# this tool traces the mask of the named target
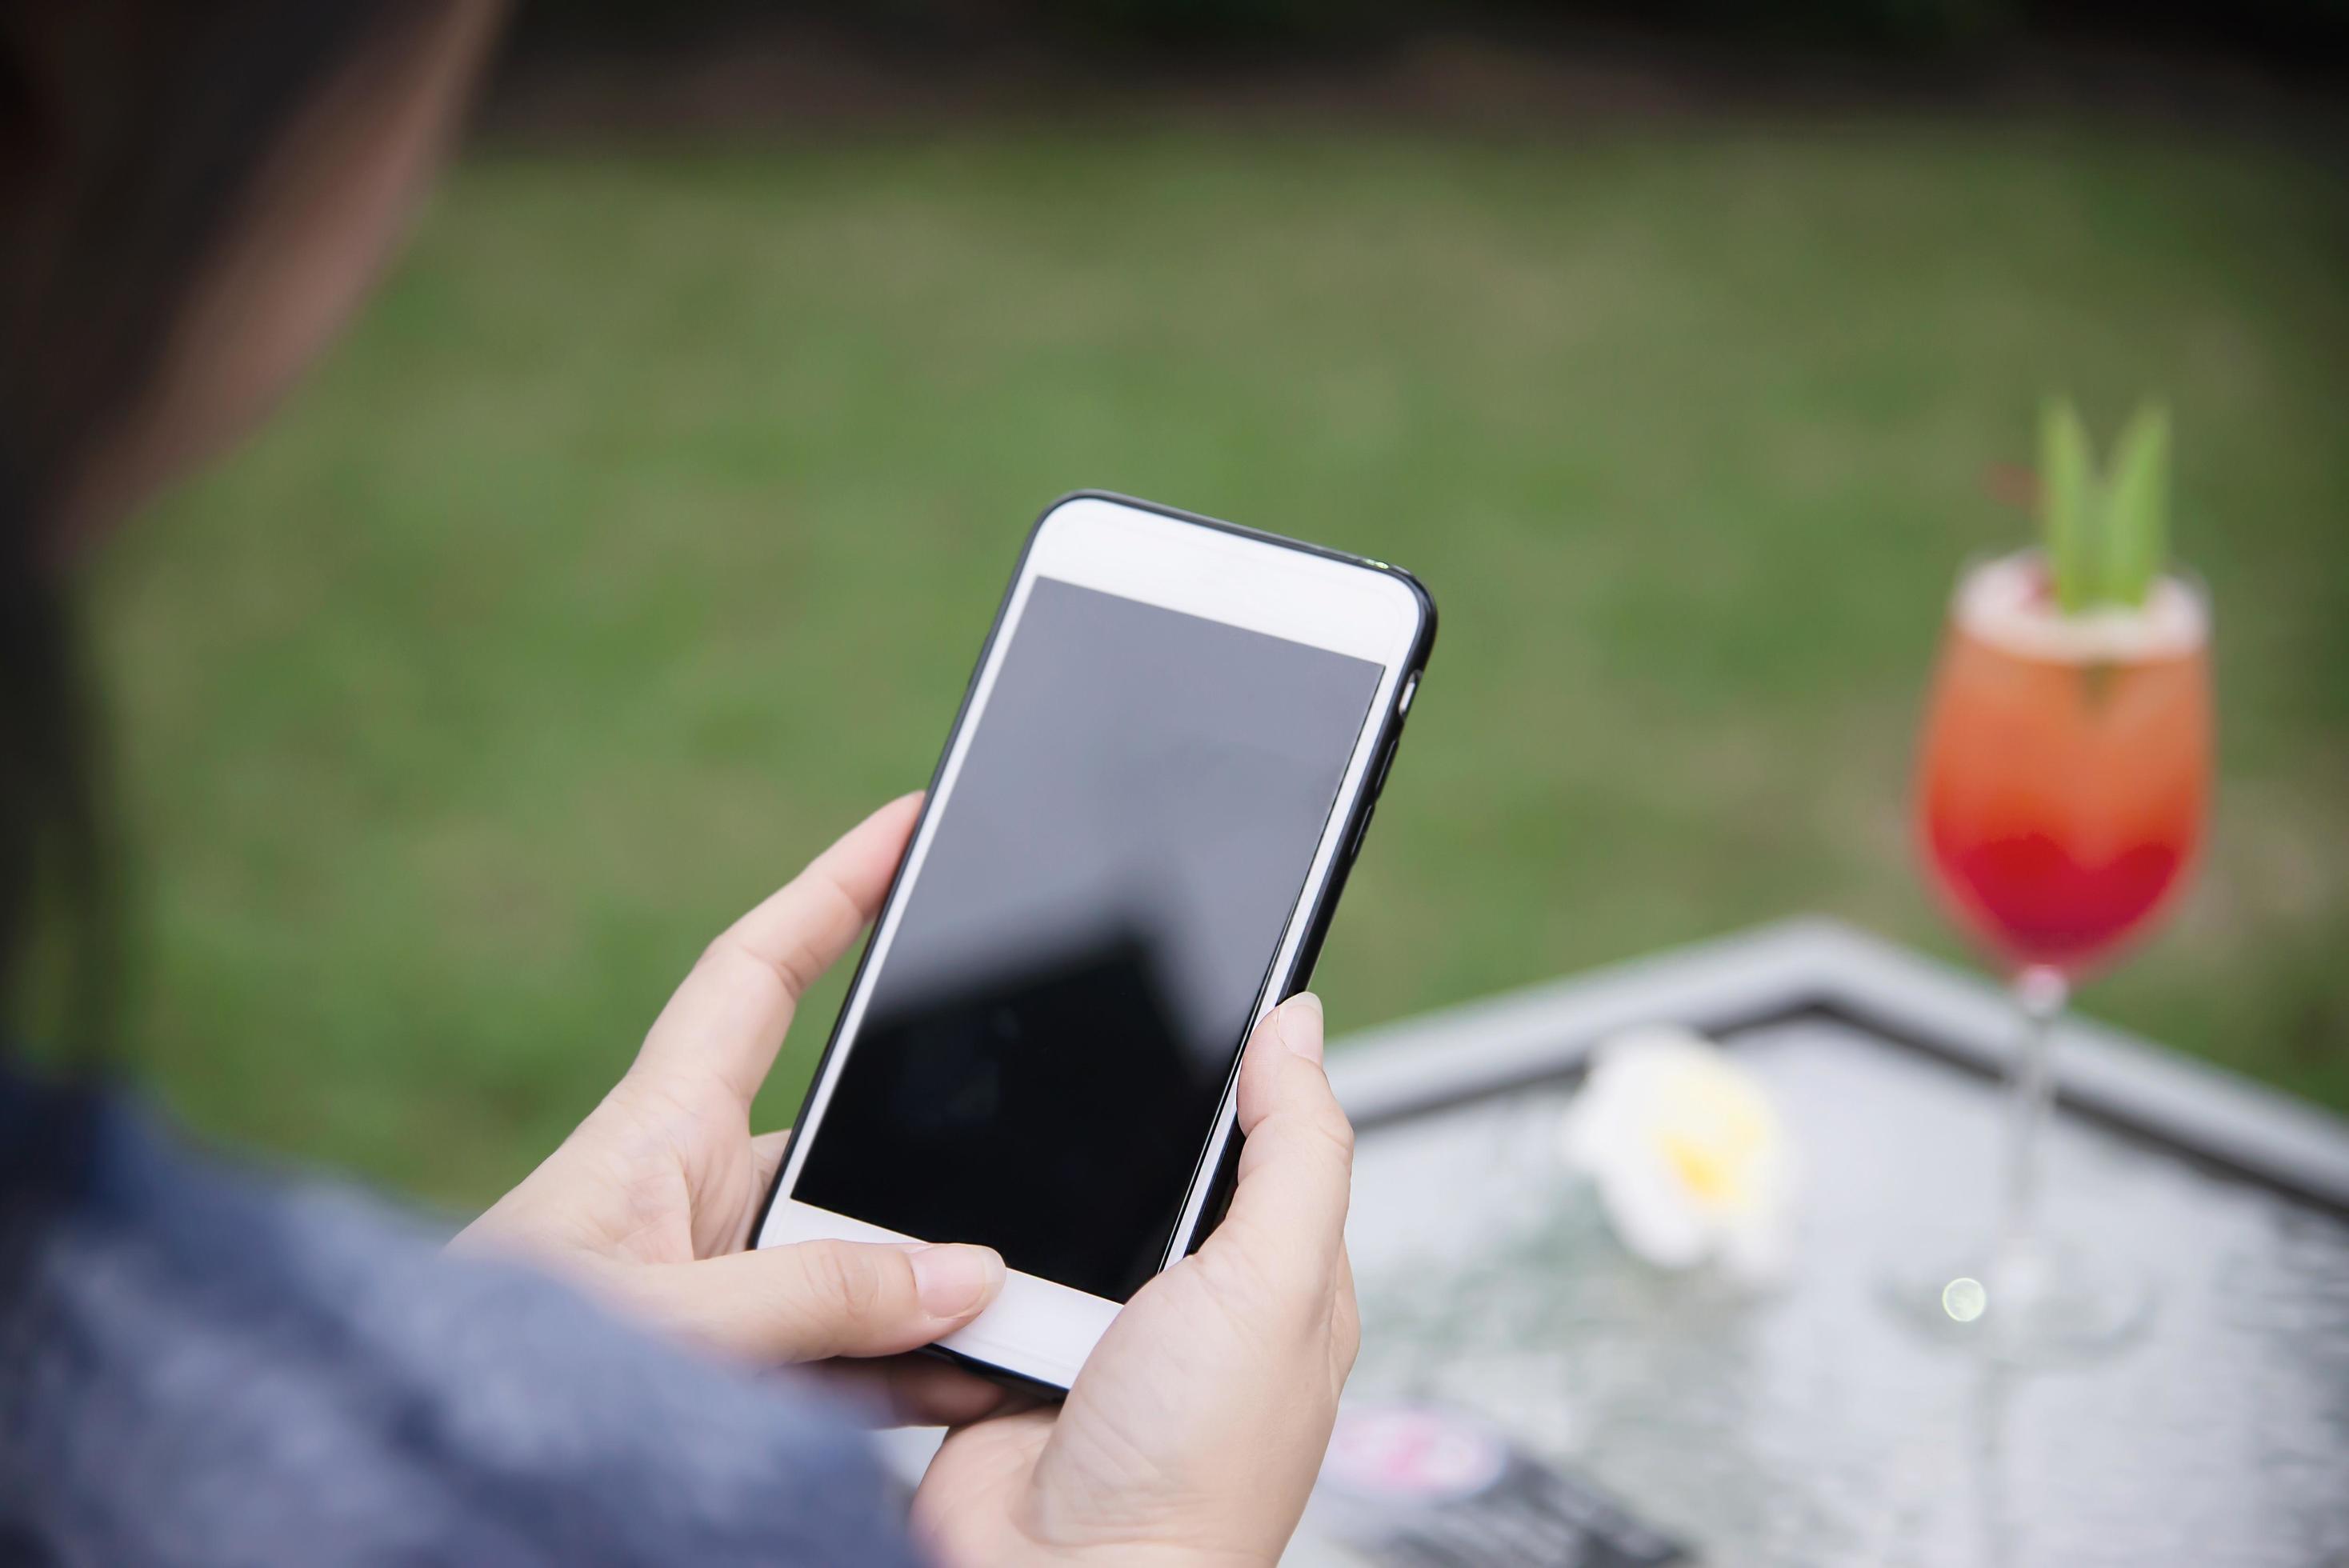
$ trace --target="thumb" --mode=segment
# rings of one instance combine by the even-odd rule
[[[1342,1246],[1350,1181],[1353,1133],[1322,1067],[1323,1023],[1321,1004],[1311,993],[1301,993],[1281,1005],[1260,1024],[1243,1057],[1237,1096],[1238,1124],[1245,1139],[1232,1202],[1224,1222],[1208,1241],[1251,1248],[1264,1271],[1301,1290],[1332,1279]]]
[[[1002,1259],[990,1248],[959,1244],[864,1243],[823,1240],[729,1254],[696,1262],[626,1269],[612,1279],[629,1305],[691,1338],[730,1354],[773,1363],[894,1355],[922,1346],[967,1325],[995,1299],[1005,1277]]]

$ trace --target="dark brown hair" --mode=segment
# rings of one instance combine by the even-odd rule
[[[22,1022],[28,968],[37,935],[62,961],[59,1027],[81,1061],[97,1061],[112,1033],[119,947],[101,738],[66,573],[67,508],[108,440],[146,392],[191,290],[248,184],[310,95],[405,8],[390,0],[7,0],[0,5],[0,1049]]]

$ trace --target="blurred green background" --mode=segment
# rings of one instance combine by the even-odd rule
[[[1987,465],[2026,460],[2041,393],[2073,389],[2103,435],[2147,392],[2175,407],[2178,542],[2217,602],[2224,779],[2209,859],[2179,917],[2083,1006],[2172,1045],[2349,1109],[2349,322],[2339,170],[2274,140],[2153,124],[1922,111],[1808,119],[1649,119],[1512,138],[1363,125],[1005,124],[792,139],[486,139],[455,170],[357,330],[265,435],[109,548],[96,610],[125,755],[140,914],[137,1038],[164,1096],[204,1129],[471,1205],[521,1176],[596,1099],[705,941],[874,803],[924,782],[1028,523],[1061,490],[1105,486],[1396,560],[1432,585],[1444,628],[1406,747],[1319,975],[1339,1031],[1801,911],[1824,911],[1956,956],[1910,856],[1904,804],[1911,733],[1952,574],[1968,555],[2019,543],[2029,524],[1987,495]],[[838,1000],[837,978],[807,1005],[763,1108],[787,1120]]]

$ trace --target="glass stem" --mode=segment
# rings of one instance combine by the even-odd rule
[[[1999,1267],[2009,1274],[2030,1271],[2037,1251],[2036,1219],[2041,1147],[2054,1090],[2052,1026],[2066,1003],[2069,986],[2061,971],[2035,965],[2023,970],[2013,985],[2023,1028],[2013,1069],[2006,1134],[2004,1186],[1998,1239]]]

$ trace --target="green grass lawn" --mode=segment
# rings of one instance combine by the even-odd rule
[[[138,1049],[167,1099],[205,1129],[467,1204],[516,1179],[595,1100],[704,941],[873,803],[924,781],[1027,523],[1060,490],[1108,486],[1396,560],[1433,586],[1444,626],[1424,696],[1319,977],[1340,1030],[1797,912],[1820,909],[1954,955],[1909,857],[1902,800],[1911,730],[1952,571],[2024,526],[1983,498],[1984,464],[2024,458],[2041,391],[2073,388],[2104,432],[2141,392],[2167,395],[2178,426],[2178,535],[2218,604],[2224,778],[2212,851],[2181,917],[2084,1002],[2092,1012],[2340,1108],[2349,1108],[2349,233],[2338,177],[2272,151],[2045,129],[1868,123],[1780,132],[1692,126],[1519,145],[1357,135],[1011,131],[828,150],[478,154],[455,173],[360,327],[264,438],[109,550],[97,609],[125,748],[140,902]],[[765,1107],[786,1119],[838,1001],[837,980],[810,1002]]]

